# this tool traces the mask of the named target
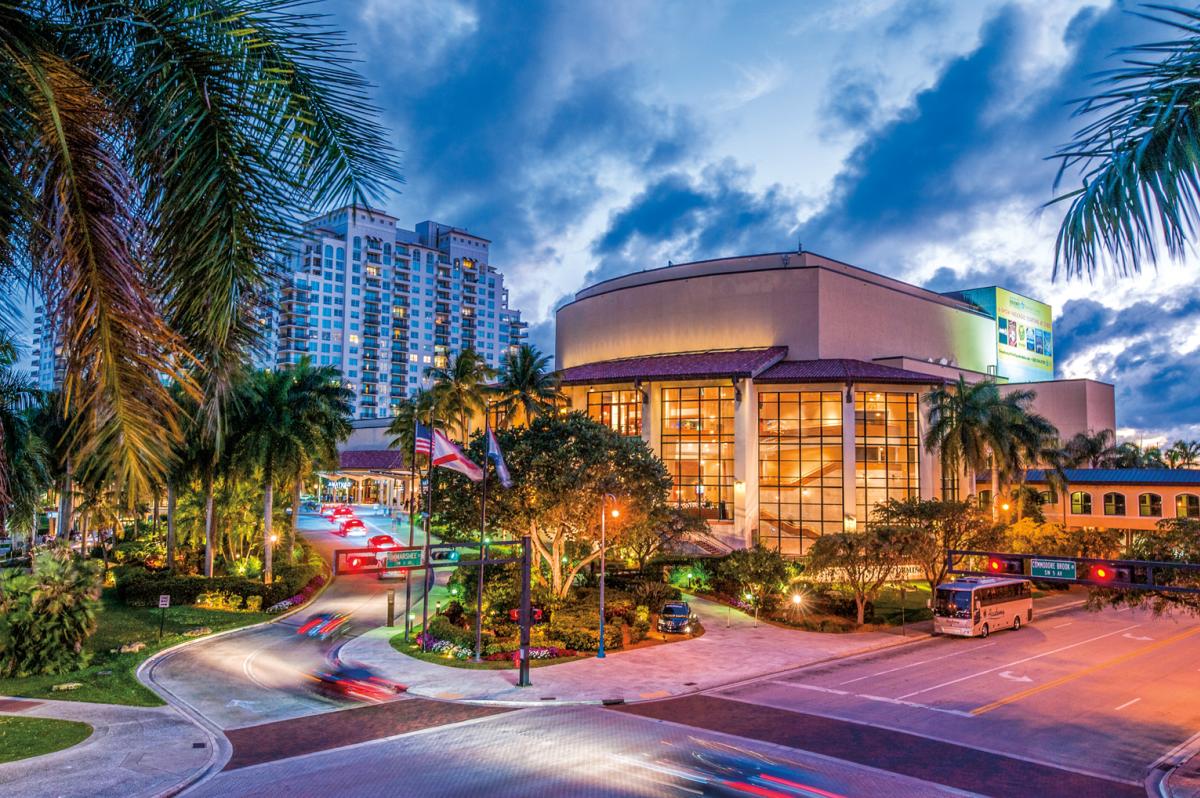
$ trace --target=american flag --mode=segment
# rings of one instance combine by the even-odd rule
[[[414,453],[430,455],[432,451],[432,433],[429,427],[417,422],[415,428]]]

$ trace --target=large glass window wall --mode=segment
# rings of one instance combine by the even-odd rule
[[[764,546],[778,551],[786,556],[800,556],[808,553],[813,541],[823,533],[841,531],[843,519],[842,401],[840,392],[760,392],[758,420],[759,428],[759,517],[758,540]]]
[[[890,499],[900,500],[919,495],[918,434],[918,395],[910,392],[871,392],[855,393],[856,497],[856,516],[859,522],[869,522],[875,506]]]
[[[731,520],[733,516],[734,414],[734,388],[730,386],[661,388],[662,412],[661,455],[673,480],[670,501],[678,507],[694,511],[701,517],[712,520]]]
[[[589,417],[625,436],[640,436],[642,432],[642,395],[640,391],[632,390],[598,391],[589,391],[587,398],[587,412]]]

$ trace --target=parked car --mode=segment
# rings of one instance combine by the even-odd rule
[[[688,602],[666,602],[661,609],[657,623],[658,632],[668,633],[690,634],[698,624],[698,617],[691,611]]]

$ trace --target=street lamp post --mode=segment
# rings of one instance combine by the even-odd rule
[[[601,499],[601,541],[600,564],[599,595],[599,638],[597,658],[605,658],[605,583],[606,561],[606,523],[605,500],[611,500],[615,503],[616,499],[612,494],[604,493]],[[611,511],[614,518],[619,517],[619,511],[615,508]]]

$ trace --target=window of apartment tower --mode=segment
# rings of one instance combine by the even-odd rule
[[[670,501],[679,507],[692,510],[704,518],[715,520],[731,520],[733,515],[734,416],[734,390],[732,386],[713,386],[700,388],[663,388],[661,393],[663,421],[661,439],[662,457],[673,480]]]
[[[843,523],[842,401],[840,392],[764,392],[759,394],[759,544],[788,556],[806,555],[814,540],[822,534],[841,530]]]
[[[587,396],[587,412],[589,417],[625,436],[640,436],[642,429],[642,393],[636,390],[621,390],[617,391],[590,391]]]
[[[919,443],[917,393],[855,392],[856,427],[855,434],[856,456],[856,516],[860,522],[869,521],[875,506],[890,499],[901,499],[919,495],[918,449]]]

